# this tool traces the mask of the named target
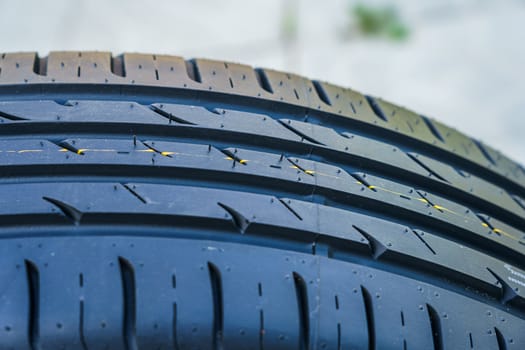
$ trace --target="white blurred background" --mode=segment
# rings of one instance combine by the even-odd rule
[[[0,41],[0,51],[38,51],[42,56],[53,50],[91,50],[112,51],[116,54],[124,52],[164,53],[192,57],[206,57],[289,71],[349,87],[374,96],[379,96],[444,122],[495,147],[525,165],[525,0],[405,0],[401,1],[373,0],[360,1],[350,0],[176,0],[71,0],[51,1],[19,0],[15,1],[0,1],[0,20],[3,35]]]

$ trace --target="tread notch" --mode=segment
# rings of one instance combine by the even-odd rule
[[[254,71],[256,79],[260,87],[265,91],[271,94],[273,94],[273,90],[270,83],[268,78],[264,69],[259,68],[255,68]]]
[[[312,83],[317,94],[321,101],[323,101],[326,105],[331,106],[332,104],[324,88],[320,82],[316,80],[313,80]]]
[[[301,275],[297,272],[293,272],[293,276],[296,293],[298,307],[299,323],[300,350],[305,350],[309,349],[310,328],[309,321],[309,311],[308,302],[307,287],[305,281]]]
[[[366,95],[365,96],[365,97],[375,115],[380,119],[386,122],[388,122],[388,120],[377,102],[373,97]]]
[[[445,143],[445,141],[443,137],[439,131],[433,123],[431,119],[425,116],[421,115],[421,117],[424,122],[430,131],[434,136],[437,139],[443,143]]]
[[[374,314],[373,309],[372,298],[369,292],[365,287],[361,285],[361,292],[364,304],[367,327],[368,333],[368,350],[376,350],[376,338],[375,331]]]
[[[118,258],[122,282],[123,298],[123,333],[125,345],[127,350],[137,350],[136,333],[136,292],[135,273],[133,267],[129,261],[122,257]]]
[[[427,311],[429,318],[432,335],[434,350],[443,350],[443,338],[440,318],[436,310],[430,305],[426,304]]]
[[[503,335],[500,330],[496,327],[494,329],[498,346],[498,350],[507,350],[507,346],[506,341]]]
[[[229,214],[234,225],[243,235],[250,224],[249,220],[246,218],[240,213],[234,209],[220,202],[216,203],[222,208]]]
[[[380,257],[388,250],[381,242],[371,235],[362,229],[354,225],[351,226],[362,235],[369,243],[369,247],[370,247],[373,258],[377,260]]]
[[[213,300],[213,349],[218,350],[223,350],[223,345],[222,341],[223,337],[223,296],[222,281],[220,272],[218,268],[214,263],[208,262],[208,268],[210,280],[212,296]]]
[[[52,204],[58,208],[59,208],[62,213],[67,217],[73,221],[75,225],[79,224],[81,219],[82,219],[83,214],[81,211],[74,207],[59,200],[50,197],[44,196],[42,199]]]
[[[197,62],[195,59],[185,60],[187,74],[190,79],[198,83],[202,83],[202,80],[200,72],[198,66]]]
[[[40,297],[40,281],[38,268],[36,266],[32,261],[25,260],[25,265],[27,277],[29,297],[29,307],[28,330],[28,338],[31,350],[41,350],[40,341],[39,327]]]

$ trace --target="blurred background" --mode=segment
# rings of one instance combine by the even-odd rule
[[[42,56],[53,50],[90,50],[176,54],[187,58],[202,57],[245,63],[256,66],[288,71],[349,87],[374,96],[378,96],[444,122],[500,150],[525,165],[525,0],[403,0],[399,1],[377,0],[248,0],[153,0],[55,0],[51,1],[19,0],[15,1],[0,1],[0,18],[4,33],[0,42],[0,51],[38,51]]]

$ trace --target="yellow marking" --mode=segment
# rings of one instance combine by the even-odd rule
[[[482,226],[486,227],[490,227],[489,226],[487,223],[483,222],[482,221]]]
[[[373,190],[377,187],[373,185],[369,185],[368,188],[372,190]]]
[[[244,164],[248,162],[248,160],[243,159],[239,160],[240,165],[241,164]]]
[[[165,151],[160,153],[162,154],[160,155],[166,156],[173,155],[171,154],[176,154],[176,152]]]
[[[294,165],[293,165],[291,166],[290,167],[290,168],[294,169],[298,169],[300,168]]]
[[[316,172],[312,170],[305,170],[304,172],[307,174],[312,175]]]
[[[62,148],[58,151],[61,152],[68,152],[68,149],[64,148]]]
[[[356,184],[362,185],[363,183],[359,181],[355,181]]]
[[[78,149],[76,153],[80,155],[84,154],[84,151],[88,150],[86,149]]]
[[[231,157],[226,157],[223,159],[228,160],[233,160],[233,158]]]
[[[148,148],[148,149],[141,150],[137,150],[137,152],[147,152],[152,153],[156,152],[152,149]]]
[[[424,198],[414,198],[424,203],[428,204],[429,203],[428,200],[427,200]]]
[[[516,238],[512,235],[500,229],[496,228],[495,229],[494,227],[493,232],[504,235],[505,236],[514,240],[519,240]]]

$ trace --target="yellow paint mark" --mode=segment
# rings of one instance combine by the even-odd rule
[[[243,159],[239,160],[240,165],[241,164],[244,164],[248,162],[248,160]]]
[[[424,198],[414,198],[424,203],[428,204],[429,203],[428,200],[427,200]]]
[[[368,188],[372,190],[376,189],[376,186],[372,185],[369,185]]]
[[[68,149],[64,148],[62,148],[58,151],[61,152],[68,152]]]
[[[356,184],[363,185],[363,183],[359,181],[355,181]]]
[[[76,153],[80,155],[84,154],[84,152],[88,149],[78,149]]]
[[[307,174],[312,175],[316,172],[312,170],[305,170],[304,172]]]
[[[448,209],[439,205],[433,205],[433,209],[434,208],[438,210],[444,210],[448,211]]]
[[[483,225],[481,226],[488,227],[490,226],[486,223],[484,222],[480,223]]]
[[[233,160],[233,158],[231,157],[226,157],[223,159],[228,160]]]
[[[160,153],[162,154],[160,155],[167,156],[172,155],[177,153],[175,152],[165,151]]]
[[[299,169],[299,167],[294,165],[293,165],[291,166],[290,167],[290,168],[295,169]]]
[[[149,149],[137,150],[137,152],[145,152],[152,153],[156,152],[152,149],[148,148]]]

